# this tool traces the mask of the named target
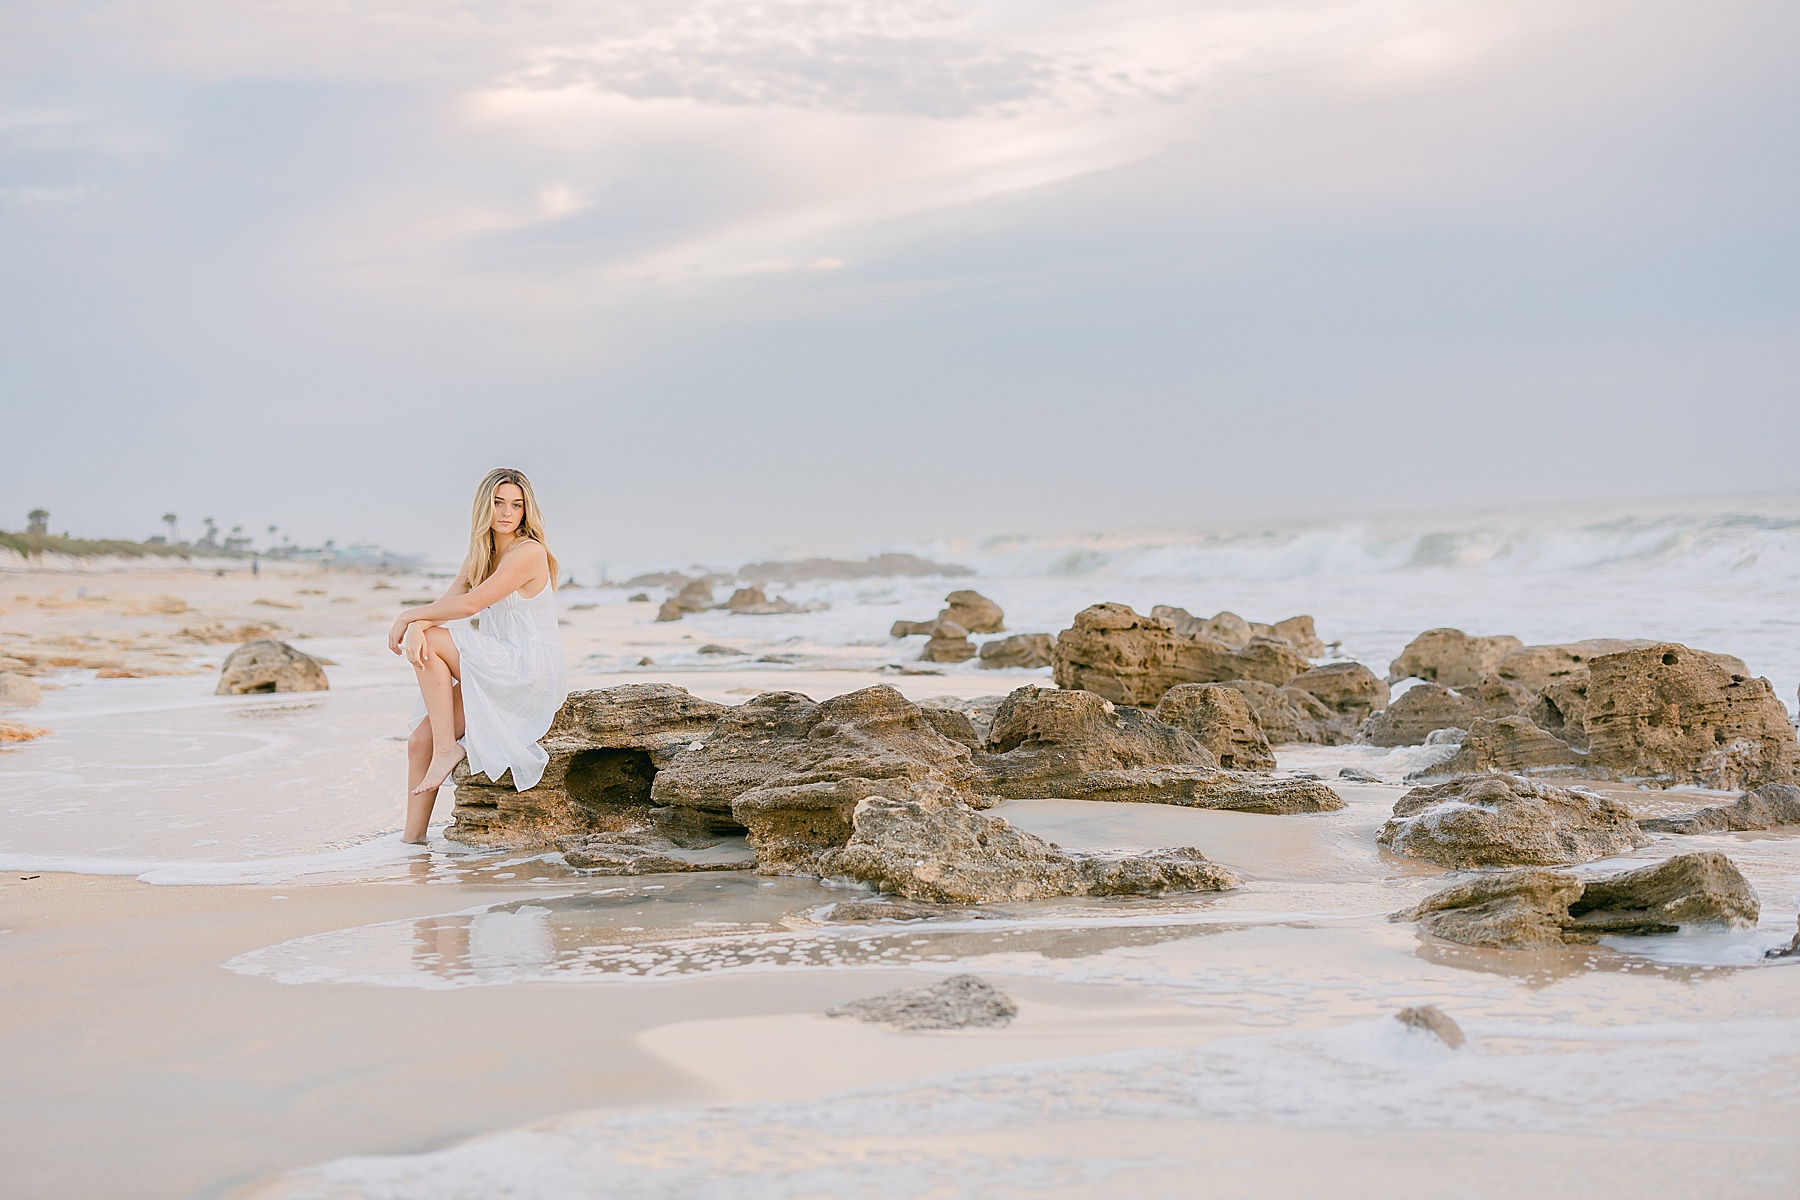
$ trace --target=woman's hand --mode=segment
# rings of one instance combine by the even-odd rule
[[[398,655],[402,653],[403,641],[413,621],[408,610],[397,617],[390,629],[387,641],[387,645],[390,652]]]
[[[403,639],[403,645],[406,659],[417,668],[422,668],[433,658],[426,634],[431,627],[430,623],[421,621],[412,623],[407,629]]]

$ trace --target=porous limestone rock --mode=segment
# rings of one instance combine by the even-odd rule
[[[1336,662],[1310,668],[1293,677],[1286,686],[1310,693],[1339,715],[1359,724],[1375,711],[1386,708],[1389,702],[1389,687],[1363,664],[1352,662]]]
[[[1466,730],[1484,714],[1479,700],[1435,683],[1420,683],[1411,687],[1384,709],[1374,713],[1364,722],[1359,731],[1359,739],[1374,745],[1388,747],[1423,744],[1428,736],[1436,730],[1453,728]]]
[[[827,1009],[826,1015],[834,1017],[846,1016],[869,1023],[883,1024],[902,1030],[929,1030],[1003,1026],[1017,1015],[1017,1006],[1009,998],[974,974],[959,974],[927,987],[901,989]]]
[[[1587,878],[1537,867],[1489,873],[1445,890],[1390,918],[1397,921],[1415,921],[1434,936],[1474,946],[1535,948],[1593,941],[1604,935],[1670,933],[1684,926],[1754,927],[1760,914],[1760,899],[1734,863],[1718,851],[1679,855],[1659,863],[1600,877]]]
[[[1180,606],[1156,605],[1150,615],[1167,621],[1178,633],[1203,635],[1223,642],[1233,649],[1243,650],[1255,636],[1284,640],[1303,656],[1316,657],[1324,654],[1327,648],[1317,635],[1313,617],[1304,615],[1292,617],[1272,625],[1248,621],[1233,612],[1223,611],[1210,618],[1199,618]]]
[[[470,845],[522,848],[550,845],[560,837],[644,833],[656,822],[651,787],[659,772],[691,744],[705,742],[728,708],[668,684],[646,683],[571,692],[540,743],[550,756],[540,783],[524,793],[515,791],[508,771],[498,781],[470,773],[465,762],[455,769],[455,820],[446,836]],[[681,813],[671,831],[699,837],[716,827],[734,829],[726,804],[720,820],[697,820]]]
[[[1800,824],[1800,787],[1792,784],[1768,784],[1742,796],[1732,804],[1711,806],[1680,815],[1654,818],[1640,818],[1637,825],[1645,831],[1678,834],[1695,834],[1761,830]]]
[[[1329,648],[1317,634],[1314,619],[1309,615],[1298,615],[1275,623],[1266,631],[1266,635],[1289,642],[1299,653],[1308,658],[1321,657]],[[1253,625],[1253,632],[1260,635],[1265,632],[1260,626]]]
[[[1041,668],[1051,665],[1054,641],[1050,635],[1041,633],[1027,633],[989,641],[981,645],[979,667],[992,669],[1009,668]]]
[[[330,687],[320,661],[283,642],[265,639],[250,642],[234,650],[225,660],[215,695],[227,695],[324,691]]]
[[[1277,763],[1268,742],[1243,692],[1217,684],[1180,684],[1166,692],[1154,712],[1158,719],[1189,734],[1227,770],[1250,771],[1271,771]]]
[[[1493,771],[1555,775],[1582,774],[1586,760],[1566,743],[1535,725],[1527,717],[1516,715],[1495,720],[1477,719],[1471,722],[1457,753],[1448,760],[1421,769],[1409,779],[1434,779]]]
[[[935,617],[924,621],[897,620],[890,628],[890,636],[894,638],[901,638],[918,635],[929,635],[939,619]]]
[[[1004,694],[993,694],[969,698],[944,695],[922,699],[918,703],[928,716],[935,712],[953,712],[968,724],[968,730],[973,736],[969,744],[977,748],[984,744],[995,716],[1008,697]],[[964,736],[945,734],[955,740],[965,740]],[[950,728],[962,729],[962,724],[953,724]]]
[[[1393,815],[1377,836],[1377,842],[1399,853],[1456,868],[1523,865],[1542,866],[1575,864],[1626,852],[1648,842],[1623,804],[1596,793],[1560,788],[1512,774],[1466,775],[1444,783],[1410,790],[1395,803]]]
[[[1007,799],[1053,798],[1166,804],[1276,814],[1331,811],[1344,807],[1342,799],[1321,781],[1274,779],[1220,769],[1214,756],[1190,734],[1138,709],[1110,704],[1091,692],[1073,689],[1022,688],[1010,695],[997,712],[983,750],[975,759],[978,773],[972,785],[977,792]]]
[[[931,624],[929,640],[921,652],[920,661],[931,662],[962,662],[974,657],[978,650],[968,639],[968,630],[959,624],[946,618],[941,618]]]
[[[1413,639],[1390,665],[1388,679],[1390,683],[1411,677],[1458,689],[1475,684],[1492,673],[1505,655],[1523,647],[1522,640],[1509,635],[1472,636],[1453,628],[1439,628],[1426,631]]]
[[[677,843],[655,834],[611,833],[592,835],[567,835],[554,840],[569,866],[597,875],[637,875],[690,872],[754,870],[757,864],[754,857],[746,854],[719,858],[696,858],[683,855]]]
[[[660,808],[684,809],[745,826],[764,873],[815,873],[819,854],[845,844],[851,833],[850,814],[860,800],[874,794],[904,794],[910,786],[929,783],[967,803],[982,803],[967,790],[974,771],[970,747],[943,736],[920,708],[891,687],[879,684],[817,703],[797,692],[764,693],[739,706],[726,708],[704,743],[685,749],[655,776],[651,799]]]
[[[42,693],[40,685],[33,679],[20,673],[8,671],[0,674],[0,707],[29,707],[41,703]]]
[[[938,616],[961,626],[971,633],[988,634],[1004,632],[1004,614],[999,605],[976,591],[963,589],[949,593],[945,598],[946,606]]]
[[[709,579],[703,578],[687,582],[676,595],[663,602],[655,621],[662,622],[678,620],[686,614],[704,611],[713,607],[713,585]]]
[[[767,597],[762,584],[755,584],[735,589],[723,606],[729,612],[741,615],[773,615],[814,611],[811,606],[797,605],[780,596],[773,599]]]
[[[1282,686],[1311,665],[1287,642],[1270,638],[1253,638],[1241,652],[1207,634],[1180,634],[1164,619],[1138,614],[1127,605],[1108,603],[1091,606],[1076,615],[1071,628],[1058,634],[1053,655],[1054,675],[1059,688],[1088,690],[1116,703],[1153,707],[1170,688],[1178,684],[1248,679]]]
[[[1074,854],[1014,827],[1003,819],[969,809],[939,787],[917,785],[903,793],[869,796],[854,807],[854,832],[845,846],[820,856],[820,873],[866,883],[913,900],[947,904],[981,904],[1080,895],[1158,895],[1174,892],[1224,890],[1237,885],[1232,874],[1190,847],[1127,855]]]
[[[1340,745],[1352,740],[1354,725],[1334,712],[1311,693],[1293,687],[1278,687],[1257,680],[1223,680],[1220,685],[1241,692],[1271,745],[1302,743]]]
[[[27,741],[46,736],[51,732],[47,729],[15,721],[0,719],[0,742],[10,743]]]

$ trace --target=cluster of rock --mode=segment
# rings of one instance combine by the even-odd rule
[[[1434,936],[1472,946],[1534,948],[1593,941],[1605,935],[1671,933],[1683,926],[1708,925],[1742,928],[1754,927],[1761,912],[1758,896],[1736,866],[1723,853],[1705,852],[1680,855],[1656,864],[1605,876],[1584,878],[1573,873],[1534,867],[1495,872],[1451,887],[1390,918],[1397,921],[1413,921]]]
[[[667,684],[635,684],[571,694],[542,743],[551,757],[540,784],[525,793],[457,768],[455,839],[477,845],[517,847],[554,845],[607,869],[629,871],[631,861],[649,856],[679,863],[675,853],[732,834],[745,834],[761,872],[848,877],[912,899],[937,903],[980,903],[1068,895],[1135,895],[1232,887],[1231,874],[1191,847],[1128,855],[1080,854],[1062,849],[983,811],[1002,799],[1048,797],[1159,803],[1266,813],[1320,812],[1342,807],[1342,800],[1322,783],[1227,770],[1183,722],[1234,748],[1243,731],[1202,703],[1172,704],[1173,723],[1085,692],[1026,687],[994,702],[921,706],[883,685],[816,702],[793,691],[766,693],[738,706],[716,705]]]
[[[1439,775],[1492,771],[1648,780],[1666,784],[1694,783],[1714,788],[1739,788],[1800,778],[1800,751],[1791,719],[1767,679],[1752,677],[1740,659],[1668,642],[1608,639],[1559,645],[1527,646],[1510,637],[1471,637],[1451,628],[1421,634],[1393,663],[1390,676],[1425,679],[1364,725],[1363,736],[1379,745],[1413,744],[1435,729],[1458,728],[1467,731],[1457,755],[1430,770]]]
[[[722,603],[714,603],[712,577],[687,581],[676,594],[663,602],[655,619],[659,622],[677,621],[687,614],[718,609],[741,615],[770,615],[819,611],[824,605],[799,605],[780,597],[770,599],[765,593],[763,585],[759,583],[735,589],[730,597]]]

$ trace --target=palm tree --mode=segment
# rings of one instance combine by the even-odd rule
[[[163,515],[161,520],[170,529],[170,543],[179,545],[180,539],[177,514],[170,512]]]
[[[36,508],[27,514],[28,518],[28,524],[26,532],[30,534],[41,535],[47,534],[47,521],[50,514],[42,508]]]

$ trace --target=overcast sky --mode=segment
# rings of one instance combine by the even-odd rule
[[[752,4],[739,0],[240,0],[7,0],[0,11],[0,529],[40,504],[75,534],[146,536],[163,512],[412,550],[452,553],[465,539],[468,493],[489,466],[517,465],[537,480],[558,550],[576,564],[980,535],[1800,486],[1800,7],[1787,0],[1245,0],[825,0]]]

